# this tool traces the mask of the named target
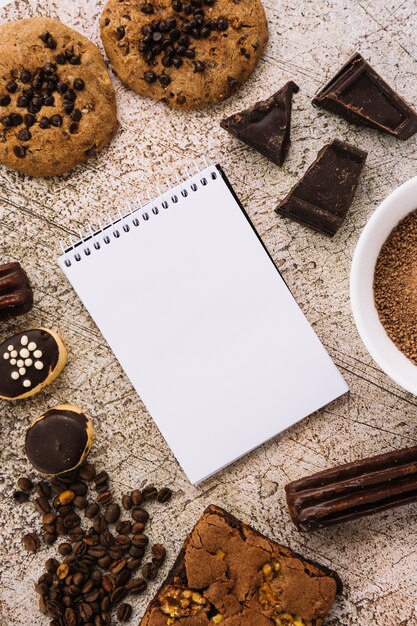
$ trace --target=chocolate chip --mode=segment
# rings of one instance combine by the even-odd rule
[[[184,51],[183,56],[185,56],[187,58],[191,59],[195,58],[195,50],[193,49],[188,49]]]
[[[77,123],[72,123],[69,128],[69,132],[72,134],[76,134],[78,132],[79,126]]]
[[[0,97],[0,106],[7,106],[10,104],[11,100],[11,99],[9,95],[5,95]]]
[[[158,78],[156,74],[157,73],[155,73],[151,71],[148,71],[144,73],[144,78],[147,83],[150,84],[154,83],[157,79]]]
[[[20,79],[22,83],[29,83],[32,77],[31,72],[25,69],[23,69],[20,75]]]
[[[58,92],[58,93],[62,95],[67,92],[68,88],[68,86],[66,83],[62,82],[58,82],[56,88]]]
[[[161,503],[165,503],[169,501],[171,499],[172,495],[172,490],[166,487],[161,489],[158,493],[157,497],[157,501]]]
[[[58,64],[62,65],[66,64],[67,59],[66,58],[65,54],[59,53],[59,54],[55,56],[55,60]]]
[[[9,128],[13,127],[13,123],[10,116],[6,116],[2,118],[1,119],[1,123],[7,128]]]
[[[119,41],[125,37],[125,27],[123,26],[119,26],[116,30],[116,39]]]
[[[6,88],[9,93],[14,93],[17,91],[18,87],[17,83],[13,80],[12,80],[7,83]]]
[[[57,45],[57,43],[55,39],[51,36],[50,35],[47,39],[46,43],[46,47],[53,50],[56,49]]]
[[[72,55],[69,60],[69,63],[72,65],[80,65],[81,61],[80,55]]]
[[[17,107],[21,108],[25,108],[28,106],[29,102],[28,98],[24,96],[19,96],[17,99]]]
[[[229,93],[235,91],[239,84],[238,80],[230,76],[228,76],[227,80],[229,91]]]
[[[60,127],[62,124],[62,116],[55,114],[50,119],[50,123],[55,127]]]
[[[166,74],[163,74],[159,76],[158,79],[160,83],[163,87],[167,87],[171,82],[171,80],[170,76]]]
[[[205,63],[197,60],[198,61],[193,61],[194,69],[194,73],[202,73],[205,71],[206,67]]]
[[[143,6],[142,4],[141,10],[143,13],[149,15],[154,13],[154,8],[152,4],[148,2],[146,2]]]
[[[180,12],[184,9],[183,8],[181,0],[174,0],[172,3],[172,7],[174,11],[179,12]]]
[[[79,122],[81,120],[82,114],[80,110],[78,109],[74,109],[71,113],[70,115],[71,119],[75,122]]]
[[[74,102],[75,101],[77,96],[76,95],[75,91],[72,89],[68,88],[65,92],[63,96],[63,99],[70,102]]]
[[[41,108],[41,105],[36,105],[32,102],[30,102],[27,108],[28,110],[31,114],[35,114],[39,112]]]
[[[73,102],[67,102],[63,104],[63,109],[66,114],[72,114],[70,113],[74,110],[74,106],[75,106]]]
[[[39,127],[42,129],[49,129],[51,125],[50,122],[49,118],[45,117],[42,117],[39,123]]]
[[[13,126],[18,126],[23,122],[23,118],[21,114],[17,113],[12,113],[10,116],[12,123]]]
[[[228,29],[229,25],[227,18],[221,17],[219,17],[216,22],[217,28],[220,32],[226,31]]]
[[[50,36],[50,33],[48,31],[44,31],[39,37],[45,44]]]
[[[29,130],[25,129],[21,129],[23,130],[20,130],[17,136],[20,142],[21,141],[28,141],[30,140],[32,136]]]
[[[29,500],[29,496],[28,493],[25,492],[20,490],[18,490],[13,493],[13,498],[16,502],[20,504],[28,501]]]
[[[30,114],[25,114],[23,120],[24,118],[24,123],[26,127],[30,127],[33,126],[36,121],[36,117]]]
[[[80,78],[76,78],[75,80],[74,78],[73,86],[75,90],[80,91],[84,90],[85,86],[85,84],[84,80]]]
[[[48,97],[44,98],[43,104],[46,106],[54,106],[55,102],[54,97],[52,96],[46,96]]]
[[[56,69],[56,65],[53,63],[48,63],[44,65],[42,69],[43,69],[45,74],[49,75],[54,73]]]

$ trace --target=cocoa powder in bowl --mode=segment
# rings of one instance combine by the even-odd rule
[[[374,295],[376,307],[381,321],[388,335],[402,353],[417,365],[417,209],[404,218],[391,233],[387,240],[382,247],[376,264],[374,278]]]

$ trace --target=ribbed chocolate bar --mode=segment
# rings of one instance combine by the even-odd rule
[[[390,508],[417,501],[417,446],[398,450],[350,463],[317,473],[290,483],[285,486],[287,502],[292,520],[299,530],[307,531],[368,515]]]
[[[26,273],[18,262],[12,262],[0,266],[0,320],[3,320],[26,313],[32,308],[33,302],[33,294],[28,281]]]
[[[417,112],[410,107],[379,75],[361,55],[357,52],[319,92],[313,100],[313,104],[337,114],[350,122],[371,127],[383,132],[394,136],[402,140],[406,140],[417,132]]]

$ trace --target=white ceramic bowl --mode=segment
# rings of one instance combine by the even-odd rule
[[[404,356],[387,335],[385,329],[381,323],[374,303],[373,284],[374,272],[377,259],[382,246],[395,226],[409,213],[417,208],[417,177],[414,177],[392,192],[377,208],[366,225],[359,239],[354,255],[351,269],[350,286],[351,305],[356,325],[362,340],[373,359],[385,373],[399,385],[417,396],[417,366]]]

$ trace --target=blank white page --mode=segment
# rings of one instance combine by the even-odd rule
[[[213,165],[155,201],[71,249],[59,259],[59,264],[98,326],[188,477],[194,483],[199,482],[347,391],[348,387],[301,311],[220,172]]]

